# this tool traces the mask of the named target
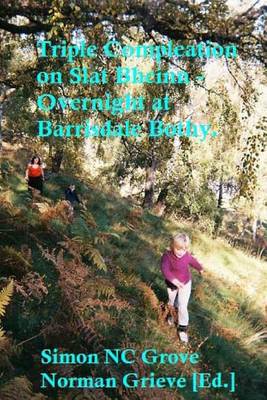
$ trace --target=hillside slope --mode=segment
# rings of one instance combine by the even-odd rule
[[[60,175],[52,177],[46,182],[44,196],[33,203],[27,191],[20,165],[9,160],[5,175],[1,180],[0,208],[1,234],[0,257],[3,262],[0,268],[2,288],[11,276],[16,280],[16,291],[8,308],[3,324],[9,340],[0,359],[3,369],[1,394],[9,393],[8,384],[20,391],[31,382],[34,388],[28,388],[29,398],[42,399],[33,393],[39,391],[39,374],[41,370],[38,360],[40,349],[47,347],[55,347],[72,352],[87,352],[100,351],[104,347],[156,348],[160,352],[178,352],[186,350],[177,339],[175,329],[165,325],[162,304],[166,303],[166,292],[159,266],[160,257],[167,245],[170,235],[177,231],[187,232],[192,240],[192,251],[203,263],[207,271],[203,278],[193,273],[194,284],[190,307],[191,326],[189,351],[199,352],[201,360],[198,371],[217,372],[235,371],[237,375],[237,390],[235,394],[214,390],[193,395],[190,391],[170,392],[166,389],[116,393],[99,391],[98,398],[139,399],[153,398],[162,399],[178,399],[180,394],[186,399],[222,399],[265,400],[264,381],[267,372],[264,351],[265,322],[264,297],[267,288],[266,263],[231,247],[221,239],[214,240],[199,231],[193,226],[159,218],[147,212],[143,213],[133,205],[115,194],[91,185],[72,176]],[[73,222],[69,220],[62,200],[65,186],[73,181],[84,201],[84,209],[76,210]],[[152,368],[159,375],[168,375],[190,374],[190,366],[163,365]],[[76,398],[80,393],[74,391],[68,398],[63,390],[42,392],[50,399]],[[59,373],[67,375],[84,375],[87,371],[85,367],[71,368],[58,367]],[[124,370],[110,367],[109,374],[120,374]],[[14,380],[17,376],[24,377],[25,381]],[[143,372],[143,366],[139,365],[138,369]],[[96,367],[95,373],[101,373]]]

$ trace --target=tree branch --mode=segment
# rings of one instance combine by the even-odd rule
[[[32,24],[24,25],[18,25],[7,22],[4,19],[0,18],[0,29],[2,29],[11,33],[16,34],[30,34],[42,32],[51,30],[52,26],[51,24],[46,24],[40,23],[42,22]]]

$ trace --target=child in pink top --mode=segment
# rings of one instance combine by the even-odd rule
[[[188,342],[187,328],[188,328],[189,317],[187,308],[191,292],[191,275],[190,266],[196,269],[200,273],[202,274],[203,268],[201,264],[187,250],[190,243],[189,237],[185,234],[181,233],[174,236],[171,241],[171,250],[165,252],[162,257],[161,262],[161,269],[166,282],[169,300],[169,304],[172,314],[175,309],[175,302],[178,295],[178,319],[179,323],[178,328],[179,337],[184,342]]]

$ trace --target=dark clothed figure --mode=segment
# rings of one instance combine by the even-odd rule
[[[80,200],[75,189],[75,185],[70,185],[65,191],[65,200],[69,201],[70,202],[73,207],[75,203],[80,203]]]

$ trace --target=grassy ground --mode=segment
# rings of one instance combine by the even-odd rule
[[[79,210],[72,224],[65,224],[56,219],[49,221],[49,227],[40,224],[38,212],[31,208],[31,202],[23,178],[22,171],[18,174],[13,171],[6,180],[1,181],[2,200],[8,201],[19,216],[14,225],[10,216],[2,230],[1,246],[12,246],[19,250],[25,243],[32,249],[32,269],[44,277],[49,293],[40,303],[34,300],[25,302],[17,295],[8,310],[5,326],[17,343],[37,335],[58,311],[60,292],[57,281],[58,275],[53,265],[43,258],[34,237],[46,248],[60,248],[58,243],[65,237],[79,237],[86,241],[91,240],[100,232],[105,233],[108,238],[95,244],[108,266],[107,272],[99,271],[90,260],[85,261],[98,277],[109,282],[110,287],[114,288],[113,296],[130,304],[130,309],[110,311],[106,320],[104,309],[95,309],[93,317],[95,322],[94,328],[101,336],[104,347],[120,347],[130,346],[138,348],[152,347],[164,352],[179,352],[185,350],[176,337],[175,330],[158,321],[159,303],[166,303],[166,292],[159,265],[161,255],[168,244],[169,235],[177,231],[187,232],[192,240],[191,251],[206,267],[206,274],[201,278],[193,271],[193,290],[190,306],[190,316],[191,322],[189,351],[199,352],[201,360],[198,371],[213,373],[235,371],[237,376],[237,388],[234,394],[213,389],[199,394],[192,394],[190,390],[182,392],[185,399],[222,399],[265,400],[264,383],[266,376],[266,348],[262,339],[265,323],[264,294],[267,288],[266,263],[231,247],[221,239],[212,239],[190,225],[159,218],[149,213],[139,216],[131,214],[132,205],[117,195],[86,184],[76,179],[76,186],[86,203],[87,221]],[[44,346],[44,340],[40,336],[20,346],[11,359],[16,371],[3,374],[6,381],[15,374],[26,374],[36,387],[33,356]],[[49,179],[46,183],[44,201],[53,205],[63,196],[64,188],[73,177],[58,175]],[[181,368],[176,366],[166,367],[158,367],[157,374],[181,374]],[[91,309],[84,312],[85,317],[92,318]],[[49,393],[50,398],[61,398]],[[95,222],[88,224],[88,217]],[[88,297],[91,289],[88,281]],[[16,170],[20,167],[13,165]]]

